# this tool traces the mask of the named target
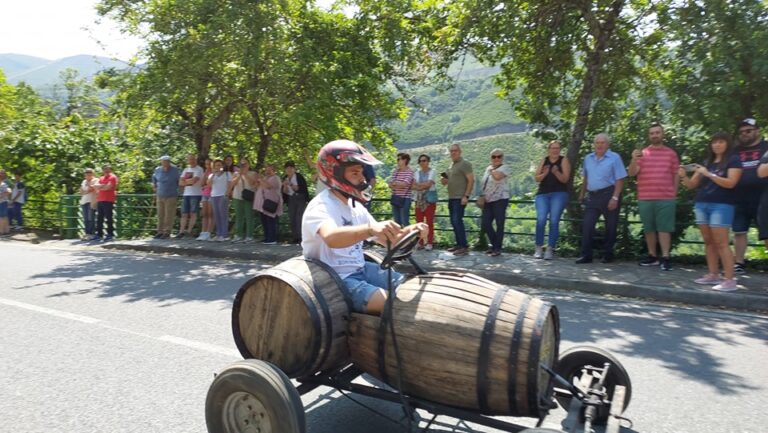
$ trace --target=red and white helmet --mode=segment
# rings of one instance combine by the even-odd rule
[[[324,145],[320,150],[317,163],[318,174],[322,182],[326,184],[330,189],[341,192],[344,196],[366,203],[372,199],[371,186],[365,181],[355,186],[345,179],[344,172],[346,167],[353,164],[372,165],[378,165],[382,163],[360,145],[350,140],[335,140]]]

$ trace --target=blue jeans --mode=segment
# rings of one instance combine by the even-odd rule
[[[366,262],[363,267],[343,279],[344,285],[352,299],[353,311],[362,313],[366,312],[367,303],[371,295],[380,288],[387,291],[388,287],[387,274],[387,270],[382,269],[377,263]],[[403,275],[392,270],[392,287],[395,288],[402,283],[405,278]]]
[[[488,237],[492,251],[501,251],[504,233],[504,228],[506,216],[506,211],[509,203],[509,199],[502,199],[491,202],[486,202],[482,210],[482,228]],[[493,227],[494,220],[496,225],[495,230]]]
[[[536,221],[535,246],[544,246],[544,235],[547,222],[549,220],[549,227],[548,245],[552,250],[556,246],[559,236],[559,223],[563,212],[567,204],[569,197],[568,192],[551,192],[553,193],[539,194],[535,196]]]
[[[468,248],[468,245],[464,223],[463,219],[466,206],[461,203],[462,199],[449,199],[448,202],[449,212],[451,225],[452,225],[456,241],[456,245],[461,248]]]
[[[409,216],[410,212],[411,198],[406,198],[402,207],[398,206],[392,205],[393,219],[402,227],[409,225]]]
[[[85,234],[88,235],[94,235],[95,217],[96,211],[92,208],[90,202],[85,204],[81,205]]]
[[[12,204],[9,203],[8,216],[10,226],[13,226],[14,219],[16,222],[16,226],[23,227],[22,203],[16,202]]]

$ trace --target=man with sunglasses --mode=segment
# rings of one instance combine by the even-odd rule
[[[738,130],[737,146],[735,151],[738,156],[743,168],[741,179],[733,191],[736,198],[734,218],[732,228],[734,235],[734,250],[735,254],[734,273],[744,274],[745,270],[745,258],[748,241],[747,233],[753,221],[757,224],[759,203],[764,189],[768,184],[768,180],[760,178],[757,173],[757,169],[760,163],[760,159],[768,150],[768,142],[762,139],[759,127],[755,119],[750,117],[743,120],[739,123]]]

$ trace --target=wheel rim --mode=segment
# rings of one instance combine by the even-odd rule
[[[223,409],[224,425],[228,433],[273,433],[272,421],[265,407],[260,400],[250,393],[242,392],[237,392],[230,395],[225,402]]]

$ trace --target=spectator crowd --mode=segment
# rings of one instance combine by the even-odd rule
[[[755,119],[749,118],[739,122],[735,139],[723,131],[713,134],[706,146],[707,157],[698,163],[681,165],[678,153],[665,144],[665,130],[659,122],[649,125],[646,146],[633,150],[628,166],[611,148],[611,137],[603,132],[593,137],[593,149],[576,168],[564,157],[562,143],[555,139],[546,144],[546,154],[535,165],[534,178],[538,185],[534,201],[536,213],[534,258],[550,260],[556,256],[561,218],[570,198],[568,184],[574,173],[581,176],[581,187],[577,194],[584,211],[578,265],[594,261],[597,222],[604,221],[601,262],[612,263],[623,192],[628,175],[636,179],[638,208],[648,254],[638,262],[643,267],[657,266],[664,271],[672,269],[671,247],[676,225],[678,188],[695,189],[694,216],[705,245],[707,273],[694,281],[721,291],[736,291],[736,274],[744,273],[749,228],[757,226],[759,239],[768,244],[768,146]],[[189,154],[183,169],[174,164],[170,155],[161,156],[151,178],[157,221],[154,239],[187,238],[202,241],[253,243],[257,221],[262,227],[264,245],[278,244],[278,220],[284,217],[290,232],[289,243],[302,243],[303,215],[311,198],[307,180],[292,160],[285,163],[281,174],[274,164],[266,164],[260,171],[253,168],[248,157],[213,159],[198,162],[197,156]],[[505,163],[503,149],[491,150],[488,163],[476,175],[471,163],[463,158],[459,144],[449,146],[450,167],[439,175],[430,165],[432,158],[426,154],[417,155],[415,169],[410,168],[411,154],[398,152],[396,165],[387,179],[393,222],[399,227],[409,226],[412,211],[416,222],[427,229],[417,248],[433,249],[438,190],[444,188],[455,243],[446,250],[457,256],[469,254],[469,246],[464,220],[465,209],[472,200],[481,208],[481,230],[488,240],[487,254],[493,258],[502,254],[506,214],[509,203],[511,166]],[[110,241],[115,237],[114,210],[119,180],[106,163],[97,177],[93,168],[85,168],[79,191],[85,242]],[[12,182],[5,171],[0,169],[0,236],[24,227],[23,207],[28,197],[21,173],[16,173]],[[365,188],[371,188],[376,180],[372,165],[362,164]],[[328,186],[314,175],[318,194]],[[177,212],[181,219],[175,235]],[[361,202],[369,210],[370,201]]]

